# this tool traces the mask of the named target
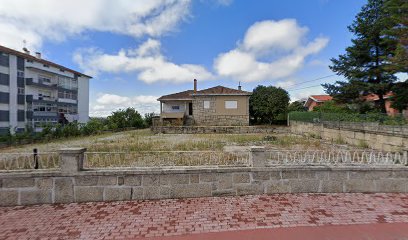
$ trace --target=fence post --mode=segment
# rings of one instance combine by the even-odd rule
[[[265,149],[266,148],[262,147],[255,146],[250,148],[250,161],[252,165],[252,167],[266,167],[267,165],[267,158]]]
[[[82,170],[83,169],[83,165],[84,153],[86,152],[86,148],[64,148],[59,150],[61,172],[66,173],[77,173],[77,172]]]

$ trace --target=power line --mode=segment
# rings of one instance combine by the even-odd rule
[[[320,86],[322,85],[312,85],[314,86],[302,87],[304,88],[290,89],[286,91],[293,91],[305,89],[315,87]]]
[[[334,76],[336,76],[336,74],[333,74],[329,75],[322,77],[306,81],[290,85],[285,87],[286,88],[290,88],[295,86],[302,85],[302,84],[315,81],[327,78]]]

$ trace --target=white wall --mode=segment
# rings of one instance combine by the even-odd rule
[[[81,123],[86,123],[89,119],[89,81],[90,79],[86,77],[79,77],[78,80],[78,114],[79,116],[78,121]]]
[[[14,133],[14,128],[18,127],[17,116],[17,87],[17,57],[14,55],[8,55],[10,56],[9,60],[10,64],[10,79],[9,86],[10,90],[9,94],[9,108],[11,133]]]

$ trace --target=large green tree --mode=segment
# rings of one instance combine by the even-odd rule
[[[394,57],[398,42],[398,38],[390,38],[384,37],[384,29],[392,29],[395,25],[395,21],[389,19],[390,14],[385,8],[385,0],[368,0],[368,2],[357,15],[354,21],[348,28],[355,36],[352,40],[352,45],[346,48],[346,53],[332,59],[331,70],[344,77],[349,81],[338,81],[334,84],[323,84],[327,93],[333,96],[336,101],[348,103],[359,101],[361,95],[377,94],[379,98],[378,103],[378,107],[382,112],[386,113],[384,95],[392,89],[393,84],[396,80],[395,73],[400,70],[392,68],[393,64],[389,59]]]
[[[400,82],[396,83],[392,90],[393,90],[394,96],[392,96],[392,107],[401,111],[408,108],[408,79],[403,82]]]
[[[250,115],[256,123],[263,123],[272,124],[275,119],[281,114],[286,114],[289,102],[289,97],[288,93],[284,89],[271,86],[265,86],[259,85],[254,89],[252,94],[249,100]]]
[[[129,108],[125,109],[120,109],[116,111],[112,112],[113,113],[109,116],[107,118],[109,129],[120,129],[132,127],[135,128],[142,128],[145,126],[144,121],[141,115],[133,108]]]
[[[391,70],[403,72],[408,72],[408,0],[386,0],[384,6],[384,10],[387,17],[384,19],[391,28],[387,28],[383,30],[384,40],[393,42],[396,40],[397,44],[393,55],[389,55],[387,59],[391,63]]]

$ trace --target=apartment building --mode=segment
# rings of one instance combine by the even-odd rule
[[[92,77],[60,65],[41,58],[41,54],[37,52],[33,55],[26,49],[20,52],[0,45],[0,134],[10,130],[12,133],[22,131],[28,126],[32,127],[38,131],[46,124],[66,123],[76,121],[83,124],[89,120],[89,81]]]

